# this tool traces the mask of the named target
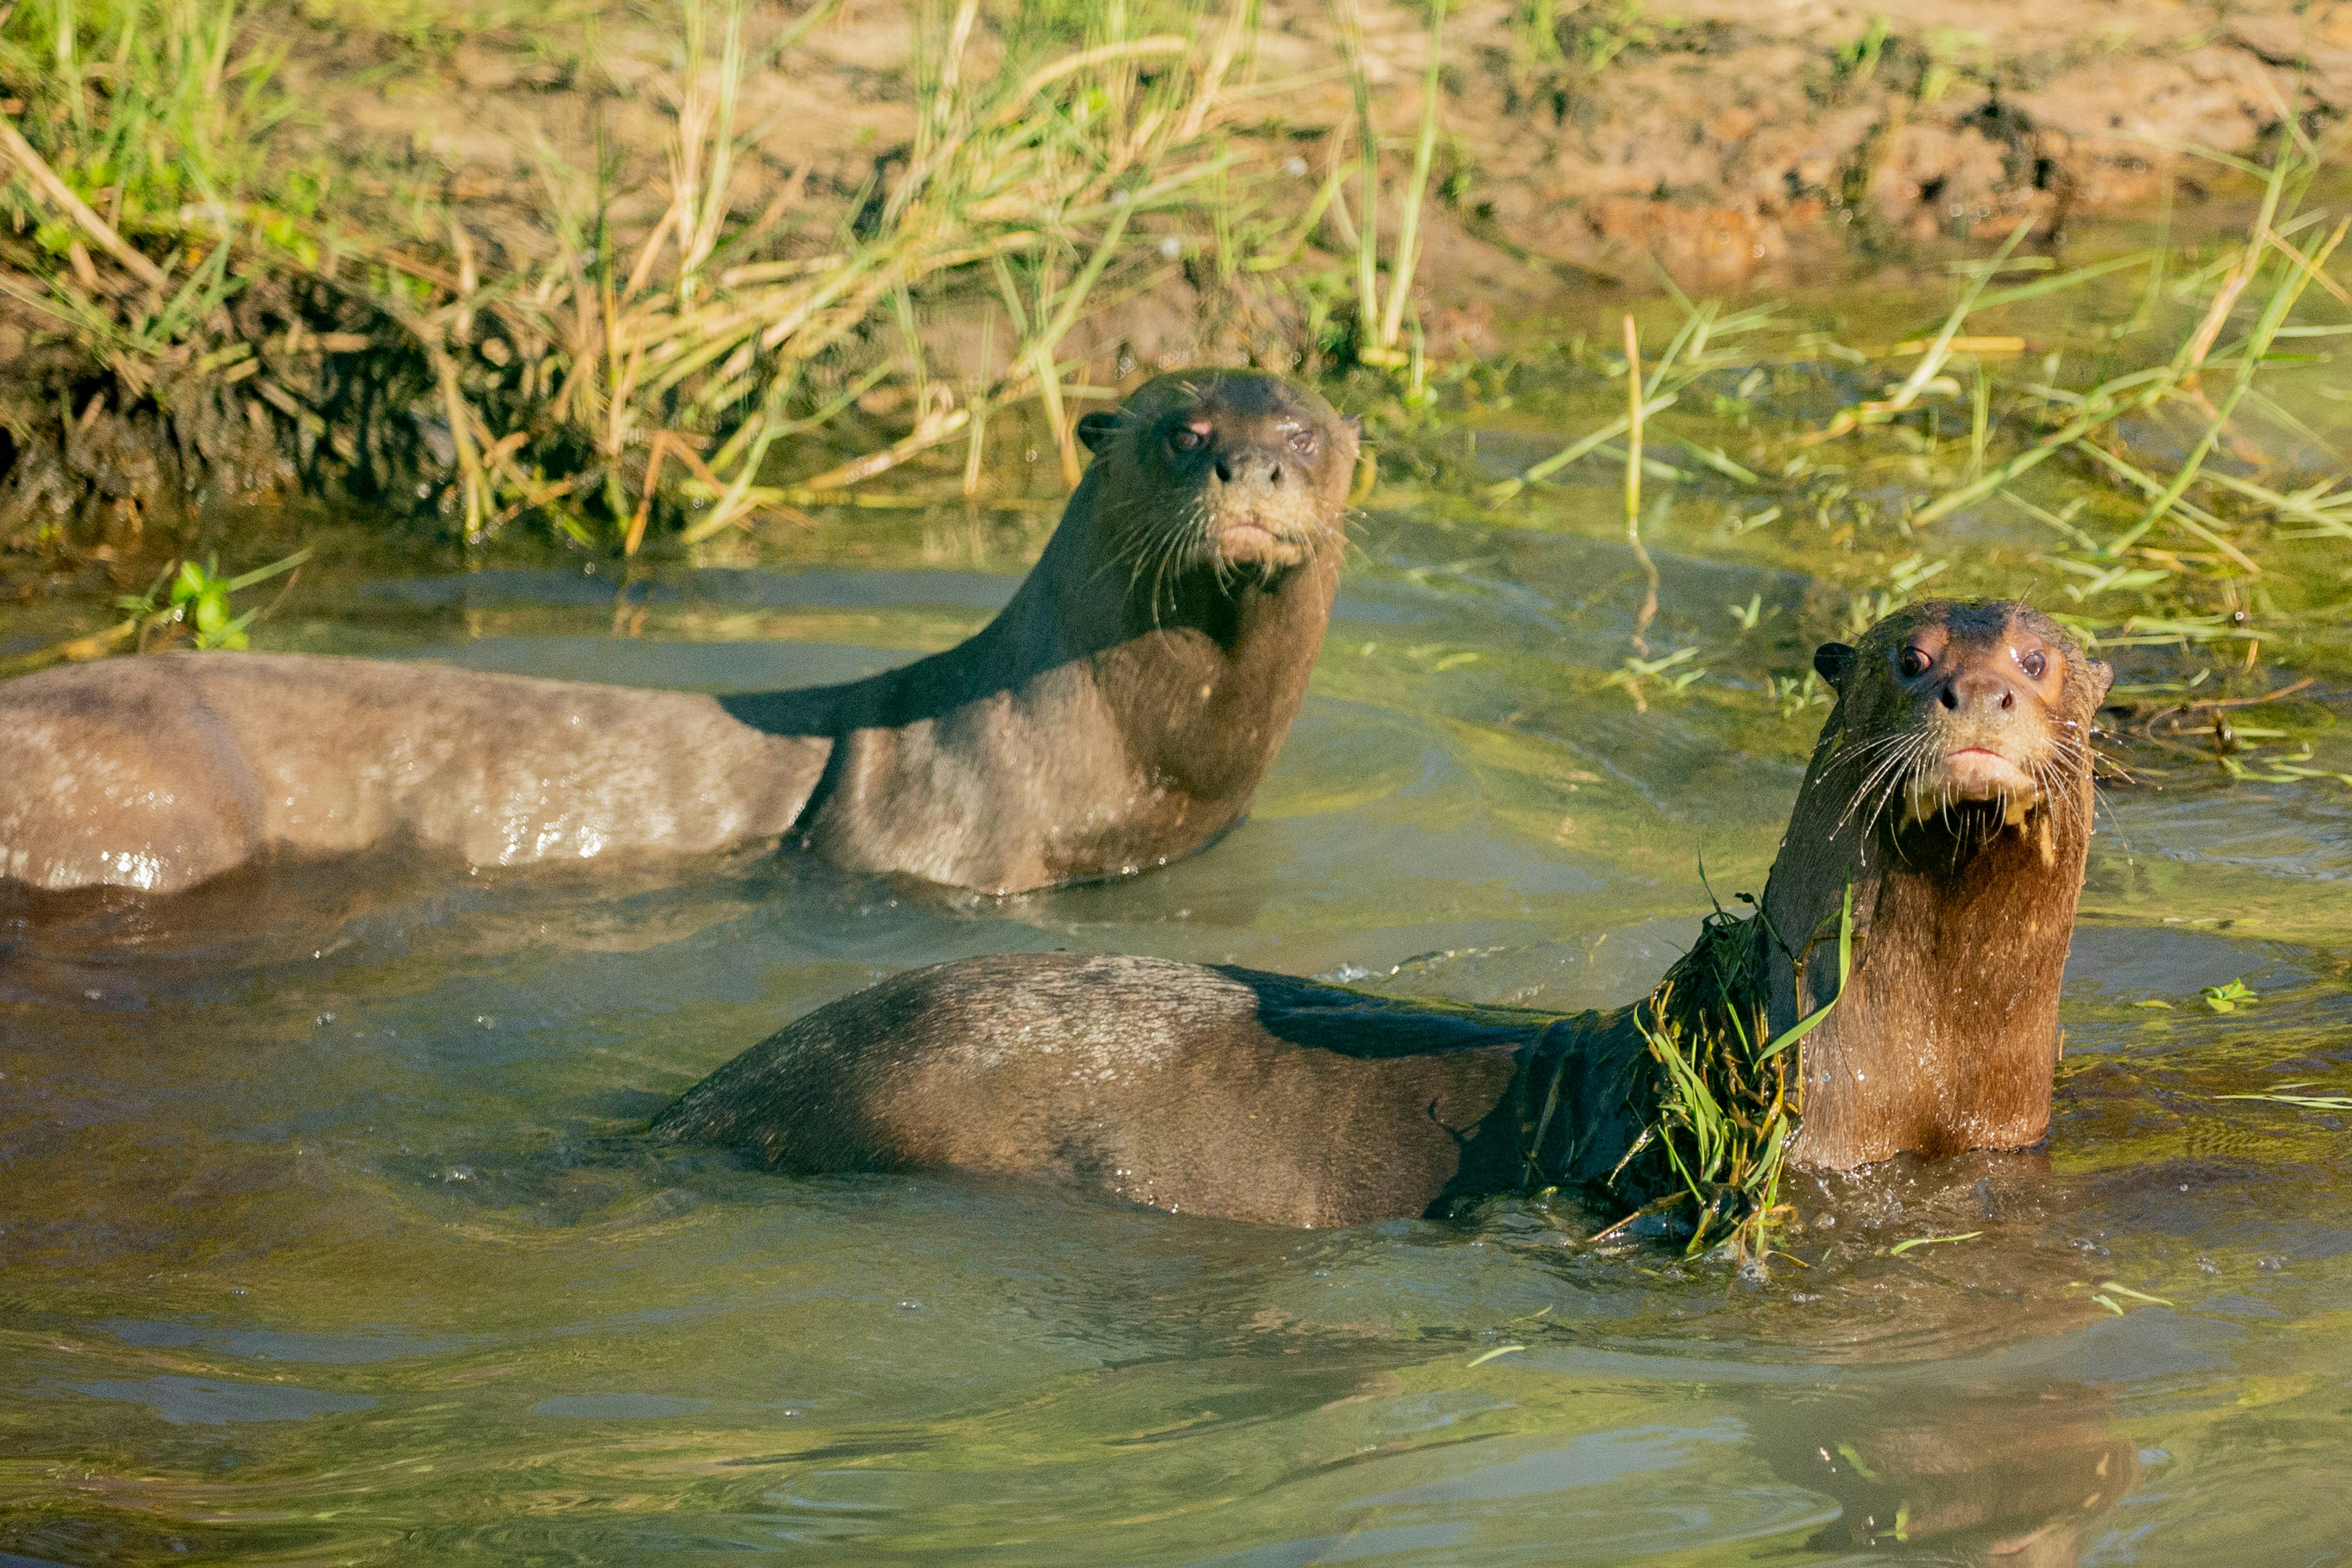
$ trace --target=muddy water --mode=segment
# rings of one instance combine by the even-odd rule
[[[1493,529],[1409,495],[1369,517],[1310,700],[1250,820],[1210,852],[1150,879],[991,903],[941,898],[771,858],[587,879],[458,876],[403,865],[228,884],[174,907],[82,908],[8,931],[0,1005],[0,1553],[68,1565],[166,1562],[1170,1564],[1949,1562],[2312,1564],[2352,1561],[2352,1133],[2332,1114],[2229,1096],[2307,1083],[2352,1091],[2352,795],[2332,779],[2258,783],[2150,752],[2151,784],[2113,786],[2067,983],[2062,1111],[2047,1154],[1887,1171],[1800,1194],[1806,1219],[1761,1278],[1642,1247],[1580,1248],[1598,1216],[1515,1200],[1465,1218],[1299,1235],[1147,1213],[1050,1189],[946,1177],[782,1180],[635,1136],[667,1097],[799,1013],[898,969],[979,952],[1066,947],[1228,960],[1411,993],[1564,1008],[1625,1001],[1648,988],[1716,891],[1758,889],[1822,711],[1769,699],[1845,598],[1719,523],[1741,500],[1688,489],[1659,523],[1656,652],[1696,645],[1709,677],[1639,711],[1618,686],[1642,580],[1607,521],[1614,476],[1598,472]],[[955,640],[1010,592],[1029,535],[1013,526],[866,519],[726,567],[663,569],[626,591],[574,566],[344,574],[269,626],[268,645],[447,659],[483,668],[717,690],[847,677]],[[2126,688],[2184,685],[2218,655],[2122,647]],[[1496,473],[1546,447],[1537,419],[1496,414],[1470,463]],[[1990,522],[1937,546],[1988,586],[2015,547]],[[2223,1014],[2200,995],[2237,980],[2255,997]]]

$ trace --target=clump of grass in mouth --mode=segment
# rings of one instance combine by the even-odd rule
[[[1853,893],[1849,886],[1840,918],[1838,992],[1827,1003],[1777,1036],[1769,1032],[1769,931],[1760,911],[1743,919],[1719,908],[1704,920],[1696,942],[1635,1011],[1634,1023],[1660,1074],[1657,1112],[1626,1162],[1654,1145],[1673,1176],[1675,1190],[1618,1224],[1621,1227],[1647,1214],[1682,1209],[1694,1216],[1689,1254],[1724,1244],[1748,1258],[1762,1257],[1773,1225],[1787,1215],[1779,1196],[1787,1151],[1801,1112],[1800,1048],[1842,998],[1852,966]]]

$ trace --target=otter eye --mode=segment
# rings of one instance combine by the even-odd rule
[[[1207,432],[1192,425],[1179,426],[1170,437],[1171,446],[1177,450],[1188,452],[1198,450],[1207,444]]]
[[[1290,435],[1289,444],[1293,449],[1303,455],[1311,455],[1317,447],[1317,438],[1313,430],[1302,428]]]
[[[1933,660],[1926,651],[1916,647],[1907,647],[1900,656],[1899,668],[1902,675],[1907,679],[1915,679],[1923,674],[1931,667]]]
[[[2020,658],[2019,662],[2023,671],[2030,679],[2041,679],[2047,669],[2047,661],[2043,653],[2037,648],[2027,652]]]

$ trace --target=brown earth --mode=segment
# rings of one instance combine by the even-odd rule
[[[1454,325],[1475,334],[1483,299],[1581,273],[1646,282],[1648,252],[1686,284],[1713,289],[1805,280],[1852,243],[1921,240],[2032,216],[2056,228],[2075,214],[2154,213],[2168,178],[2193,199],[2217,168],[2163,143],[2252,155],[2287,115],[2326,125],[2352,108],[2352,0],[1685,0],[1644,10],[1635,0],[1560,5],[1559,59],[1515,19],[1531,0],[1475,0],[1447,20],[1438,180],[1444,196],[1427,265],[1436,308],[1471,310]],[[673,15],[597,1],[555,16],[481,28],[438,50],[390,47],[352,11],[299,38],[285,69],[320,151],[343,163],[428,177],[478,222],[515,237],[541,223],[553,166],[584,178],[603,143],[642,212],[658,210],[678,40]],[[746,217],[779,203],[841,211],[912,137],[917,91],[914,6],[853,0],[747,83],[740,124],[754,132],[735,199]],[[1291,169],[1304,208],[1353,112],[1329,6],[1319,0],[1266,0],[1224,132],[1267,170]],[[1363,0],[1365,46],[1378,121],[1406,163],[1428,39],[1419,6]],[[751,33],[772,37],[793,14],[761,5]],[[1876,17],[1884,42],[1865,58]]]

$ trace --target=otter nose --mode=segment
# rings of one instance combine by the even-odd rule
[[[1281,461],[1272,453],[1246,447],[1219,453],[1213,469],[1221,481],[1229,484],[1244,479],[1252,479],[1270,487],[1277,486],[1283,481],[1284,472]]]
[[[1946,683],[1938,696],[1944,709],[1965,715],[1986,715],[2011,710],[2016,703],[2015,689],[1995,672],[1979,669],[1962,671]]]

